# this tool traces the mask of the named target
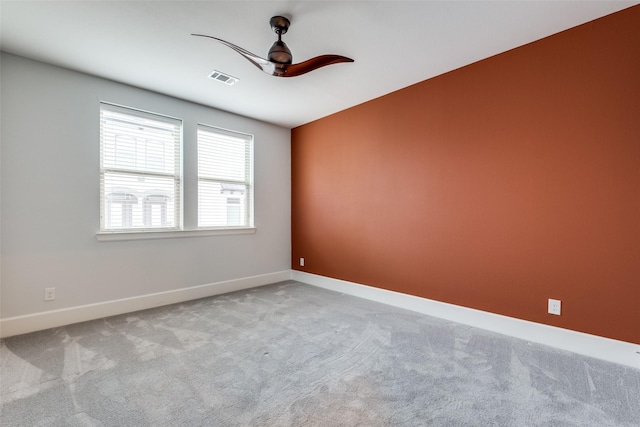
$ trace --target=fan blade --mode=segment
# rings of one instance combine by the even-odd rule
[[[333,64],[345,62],[354,62],[353,59],[338,55],[323,55],[316,57],[300,63],[288,65],[284,74],[283,77],[292,77],[301,75],[322,67]]]
[[[191,34],[191,35],[200,37],[204,37],[209,38],[215,40],[232,49],[241,55],[257,67],[266,73],[271,75],[275,75],[276,65],[270,61],[266,59],[260,57],[238,46],[226,41],[212,36],[200,34]]]

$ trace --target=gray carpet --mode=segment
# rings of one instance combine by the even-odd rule
[[[612,364],[294,282],[284,282],[265,287],[8,338],[1,341],[2,370],[0,374],[2,399],[0,422],[4,426],[442,426],[640,426],[640,370]]]

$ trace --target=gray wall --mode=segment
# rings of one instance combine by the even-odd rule
[[[101,302],[282,271],[290,269],[290,130],[129,86],[3,53],[1,59],[1,255],[1,317],[5,318]],[[255,135],[255,234],[126,241],[98,242],[95,235],[99,227],[99,105],[101,100],[181,118],[184,125],[185,228],[196,228],[195,127],[199,122]],[[44,287],[56,287],[56,301],[44,302]]]

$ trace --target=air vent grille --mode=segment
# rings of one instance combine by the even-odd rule
[[[227,74],[221,72],[217,70],[214,70],[208,77],[212,79],[228,85],[232,85],[239,81],[238,80],[238,79]]]

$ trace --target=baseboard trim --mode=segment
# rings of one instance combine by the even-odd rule
[[[152,308],[261,286],[291,279],[307,284],[460,323],[599,359],[635,368],[640,370],[640,345],[509,317],[360,284],[294,270],[276,272],[185,288],[80,306],[0,319],[0,339],[16,335]]]
[[[291,279],[311,285],[374,301],[468,325],[552,347],[634,368],[640,369],[640,345],[560,328],[450,304],[337,279],[293,270],[291,274]]]
[[[291,270],[282,271],[219,282],[127,298],[49,311],[7,318],[0,320],[0,338],[12,336],[111,316],[212,296],[257,287],[290,279]]]

